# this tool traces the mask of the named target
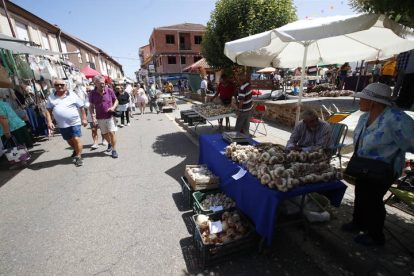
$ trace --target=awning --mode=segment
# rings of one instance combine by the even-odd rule
[[[15,42],[0,40],[0,48],[6,49],[11,51],[15,53],[16,54],[22,54],[43,55],[61,55],[78,54],[78,52],[71,52],[67,53],[57,52],[46,50],[25,45],[19,42]]]

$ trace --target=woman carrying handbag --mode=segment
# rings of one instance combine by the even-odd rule
[[[0,102],[0,136],[5,150],[16,148],[22,148],[18,146],[24,146],[28,149],[33,147],[33,143],[27,129],[25,122],[21,120],[9,105],[3,102]],[[27,164],[27,158],[23,158],[23,160],[16,162],[8,158],[11,165],[9,169],[15,169]],[[6,154],[7,157],[7,151]]]
[[[354,132],[354,153],[346,169],[346,174],[356,177],[355,186],[355,195],[353,221],[343,224],[341,230],[349,232],[365,231],[365,233],[355,237],[354,242],[365,245],[383,245],[385,241],[383,229],[386,213],[383,198],[393,182],[401,174],[405,164],[405,152],[414,153],[414,120],[404,112],[392,107],[391,98],[392,91],[389,86],[381,83],[372,83],[361,92],[354,94],[353,97],[360,98],[360,110],[366,113],[361,116]]]

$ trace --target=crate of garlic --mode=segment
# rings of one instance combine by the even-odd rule
[[[266,185],[271,188],[275,188],[283,192],[300,185],[318,182],[326,182],[335,179],[343,180],[343,174],[329,164],[329,151],[324,149],[306,152],[300,152],[294,151],[286,152],[283,146],[275,144],[268,144],[250,145],[244,146],[233,143],[226,147],[226,156],[240,164],[245,163],[246,169],[254,176],[258,178],[262,185]]]
[[[201,114],[206,118],[213,117],[230,113],[233,113],[236,109],[237,111],[237,106],[233,104],[229,106],[225,106],[220,104],[210,103],[204,103],[206,104],[193,105],[193,109],[200,113]]]
[[[226,195],[226,194],[219,190],[208,192],[194,192],[192,196],[194,201],[193,210],[195,214],[209,214],[236,206],[236,202],[231,198]]]
[[[214,175],[205,164],[201,165],[187,165],[185,171],[185,176],[187,179],[189,183],[194,190],[217,189],[220,183],[220,178]]]

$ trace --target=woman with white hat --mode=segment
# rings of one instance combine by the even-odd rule
[[[354,141],[355,153],[348,165],[346,173],[351,174],[353,168],[357,167],[351,165],[352,160],[360,159],[360,168],[355,169],[362,171],[362,175],[357,173],[355,187],[355,197],[353,218],[351,222],[342,225],[342,230],[349,232],[358,231],[368,231],[354,238],[356,243],[367,245],[383,245],[385,241],[383,229],[386,212],[383,202],[383,197],[397,177],[401,175],[405,159],[405,152],[414,153],[414,120],[404,112],[392,107],[391,97],[392,91],[389,86],[381,83],[371,83],[363,91],[352,95],[360,99],[360,110],[366,113],[361,116],[354,132]],[[373,162],[377,165],[389,167],[389,178],[379,179],[375,173],[375,169],[371,166]]]

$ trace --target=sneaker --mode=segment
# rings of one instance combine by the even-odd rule
[[[126,126],[130,126],[130,123],[127,123]]]
[[[112,150],[112,145],[110,144],[108,144],[108,148],[107,148],[106,152],[111,152]]]
[[[71,156],[73,159],[76,155],[76,151],[74,149],[73,152]]]
[[[118,125],[122,128],[123,126],[124,128],[124,124],[123,124]]]
[[[363,234],[356,236],[354,239],[355,243],[356,243],[368,246],[372,245],[375,246],[380,246],[385,244],[385,239],[375,239],[371,238],[368,234]]]
[[[99,147],[100,146],[96,143],[94,143],[91,147],[91,149],[98,149]]]
[[[82,166],[83,165],[83,161],[82,161],[81,157],[75,157],[75,162],[74,162],[76,167]]]
[[[111,154],[112,158],[118,158],[118,155],[116,151],[114,149],[112,152],[112,156]]]
[[[105,140],[103,140],[102,143],[103,146],[108,146],[108,142]]]

